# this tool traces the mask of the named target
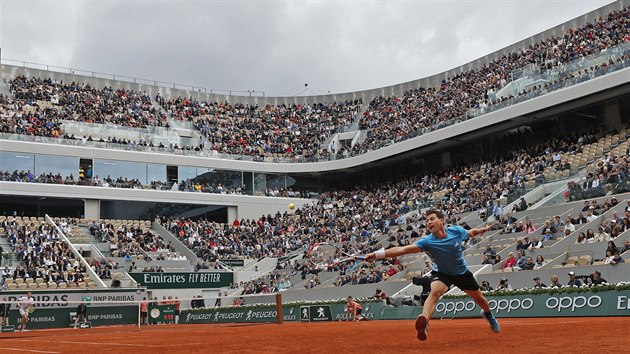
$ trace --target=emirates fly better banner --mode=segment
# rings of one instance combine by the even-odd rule
[[[183,273],[144,273],[130,273],[129,275],[142,286],[152,289],[196,288],[218,288],[230,286],[233,281],[233,272],[205,272]]]

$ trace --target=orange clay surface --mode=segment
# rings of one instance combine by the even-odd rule
[[[497,334],[491,332],[486,321],[482,319],[432,320],[427,341],[421,342],[417,340],[413,320],[387,320],[363,322],[295,323],[273,324],[191,325],[167,325],[143,326],[140,331],[135,327],[103,327],[79,330],[67,329],[36,330],[23,333],[1,333],[0,338],[0,353],[78,353],[82,354],[103,353],[284,353],[331,353],[338,354],[361,353],[593,353],[630,353],[630,317],[610,317],[606,318],[557,318],[499,319],[502,327],[501,333]]]

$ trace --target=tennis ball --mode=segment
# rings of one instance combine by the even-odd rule
[[[295,207],[296,206],[292,203],[290,203],[288,207],[289,207],[289,209],[293,210]]]

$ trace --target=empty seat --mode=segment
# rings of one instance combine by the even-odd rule
[[[578,258],[578,265],[581,266],[586,266],[590,265],[591,261],[592,261],[592,257],[590,256],[582,256]]]

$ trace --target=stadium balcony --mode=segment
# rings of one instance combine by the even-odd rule
[[[563,35],[553,35],[534,44],[523,42],[499,53],[494,53],[493,59],[475,69],[471,66],[415,82],[416,88],[402,92],[398,95],[384,96],[375,92],[361,94],[372,100],[364,114],[362,126],[351,139],[350,149],[341,146],[346,144],[324,135],[311,141],[316,152],[304,152],[303,146],[284,141],[281,149],[255,147],[255,142],[242,138],[255,134],[263,134],[265,129],[258,127],[238,129],[241,142],[229,137],[224,141],[224,133],[220,133],[202,149],[195,151],[196,143],[175,153],[266,162],[292,162],[330,160],[331,155],[319,153],[320,147],[333,154],[334,159],[354,156],[376,150],[462,122],[531,100],[567,87],[578,85],[605,75],[610,75],[626,67],[629,63],[626,22],[627,8],[603,14],[594,21],[583,24],[574,23],[561,27]],[[16,91],[27,100],[47,99],[85,113],[79,120],[110,121],[128,126],[161,126],[165,120],[151,103],[149,94],[142,91],[104,89],[100,92],[87,85],[62,85],[49,79],[36,81],[37,85],[18,81]],[[220,101],[203,101],[192,98],[164,98],[158,94],[157,98],[176,119],[195,119],[216,111],[223,116],[226,105]],[[132,105],[138,117],[117,117],[115,108],[108,119],[90,117],[95,113],[90,108],[101,104],[100,96],[138,98]],[[75,97],[66,98],[63,94],[65,86],[74,90],[87,91],[88,107],[77,106]],[[149,143],[136,141],[131,149],[154,150]],[[330,131],[343,122],[334,119],[323,130]],[[318,102],[313,107],[325,107],[321,111],[335,111],[334,107]],[[293,117],[301,106],[296,105],[296,110],[288,109],[287,117]],[[235,124],[233,117],[226,113],[224,123]],[[255,119],[258,113],[250,114],[243,108],[246,118]],[[234,107],[249,107],[244,99]],[[276,105],[272,113],[290,106]],[[620,31],[596,30],[611,27],[620,28]],[[255,112],[264,112],[270,105],[266,105]],[[303,123],[308,126],[313,120],[306,118]],[[39,90],[34,93],[28,91],[31,86]],[[55,97],[55,90],[61,91],[61,97]],[[213,132],[213,128],[205,127],[207,133]],[[163,149],[171,149],[170,144],[164,144]],[[337,114],[344,117],[343,107]],[[120,107],[128,107],[124,100]],[[129,150],[130,146],[116,146]],[[150,117],[143,117],[147,111]],[[215,149],[210,144],[218,144]],[[184,144],[173,144],[180,147]]]

